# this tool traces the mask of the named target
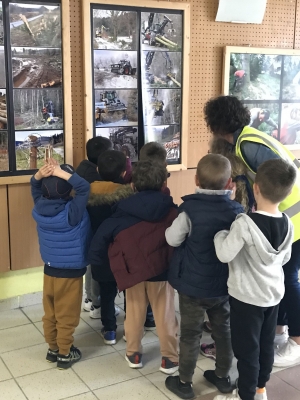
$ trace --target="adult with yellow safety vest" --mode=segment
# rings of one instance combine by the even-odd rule
[[[235,153],[246,164],[249,179],[253,181],[258,167],[264,162],[271,159],[281,158],[291,163],[299,170],[300,163],[288,149],[275,139],[249,126],[250,120],[250,113],[246,106],[234,96],[220,96],[208,101],[204,108],[205,119],[207,126],[215,137],[222,137],[235,146]],[[279,310],[277,332],[275,339],[277,346],[274,362],[274,366],[283,367],[291,366],[300,363],[300,285],[299,280],[300,258],[300,173],[298,173],[297,181],[291,193],[280,205],[279,209],[290,217],[294,227],[294,242],[292,248],[292,256],[289,262],[283,267],[285,276],[285,294],[280,304]],[[289,329],[289,337],[286,329],[287,325]]]

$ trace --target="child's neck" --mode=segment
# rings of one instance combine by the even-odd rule
[[[275,215],[279,213],[279,203],[274,204],[269,201],[265,199],[261,199],[257,201],[257,211],[262,211],[270,214],[274,214]]]

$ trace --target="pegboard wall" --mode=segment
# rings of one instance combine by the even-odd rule
[[[203,119],[203,106],[208,99],[221,94],[223,47],[227,45],[236,46],[268,47],[293,49],[300,48],[300,0],[268,0],[263,24],[259,25],[249,24],[239,24],[219,23],[215,22],[218,5],[218,0],[191,0],[191,42],[190,65],[190,85],[189,116],[183,116],[189,119],[189,125],[188,168],[195,167],[200,158],[207,153],[210,136]],[[73,110],[72,116],[73,120],[73,133],[74,163],[75,167],[83,159],[85,146],[84,137],[83,112],[83,86],[82,82],[83,60],[81,40],[81,0],[70,0],[71,55],[72,98]]]

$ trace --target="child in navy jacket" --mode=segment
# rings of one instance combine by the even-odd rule
[[[37,224],[41,256],[45,264],[44,271],[43,305],[45,314],[43,318],[44,337],[49,346],[46,358],[48,362],[57,362],[58,369],[66,369],[81,358],[81,352],[73,344],[73,333],[79,322],[81,309],[83,278],[88,264],[87,257],[88,246],[91,239],[90,221],[86,208],[89,195],[89,184],[75,173],[73,167],[67,164],[59,166],[55,160],[50,159],[31,179],[31,188],[34,205],[32,214]],[[76,193],[74,198],[69,195],[73,187]]]

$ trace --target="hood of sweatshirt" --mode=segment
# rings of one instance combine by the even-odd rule
[[[293,239],[293,231],[290,223],[288,226],[288,231],[283,243],[279,246],[278,250],[274,249],[268,240],[252,219],[245,214],[239,214],[236,219],[241,227],[241,236],[244,229],[248,230],[251,237],[253,243],[261,260],[264,265],[272,267],[274,263],[277,259],[282,257],[281,253],[285,253],[290,246]]]
[[[67,199],[53,199],[53,200],[42,197],[41,197],[39,201],[35,204],[34,208],[38,214],[49,217],[52,217],[56,215],[65,209],[66,204],[73,198],[71,196]]]
[[[124,184],[105,181],[96,181],[90,184],[90,194],[88,202],[88,206],[92,206],[111,205],[129,197],[133,195],[134,193],[130,185],[124,185]]]
[[[170,208],[174,207],[177,208],[177,207],[173,202],[173,198],[169,195],[167,195],[159,191],[149,191],[137,192],[135,195],[129,198],[122,201],[118,204],[116,209],[116,213],[120,215],[125,214],[138,218],[144,221],[152,222],[157,221],[165,217],[170,212]]]

